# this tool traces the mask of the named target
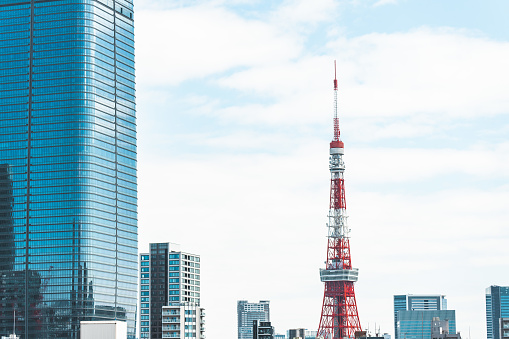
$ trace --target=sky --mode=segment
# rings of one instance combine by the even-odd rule
[[[206,334],[209,339],[237,337],[236,300],[271,300],[271,320],[278,334],[292,328],[318,329],[324,287],[318,276],[325,262],[329,190],[328,149],[332,136],[334,59],[337,63],[340,128],[345,147],[347,209],[353,265],[361,270],[355,288],[362,328],[393,334],[393,294],[445,294],[450,308],[456,310],[457,328],[465,339],[486,338],[485,289],[491,285],[508,285],[509,240],[509,30],[507,26],[508,0],[168,0],[137,0],[135,6],[137,85],[139,198],[139,250],[145,252],[151,242],[179,242],[183,251],[200,254],[202,263],[201,299],[206,312]]]

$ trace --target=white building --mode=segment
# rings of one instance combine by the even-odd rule
[[[183,302],[185,303],[173,303],[168,306],[163,306],[162,311],[162,338],[190,338],[205,339],[205,314],[204,309],[200,307],[198,303]]]
[[[127,339],[127,323],[123,321],[80,321],[80,339]]]

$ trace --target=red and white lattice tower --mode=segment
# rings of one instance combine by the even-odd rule
[[[352,268],[349,239],[349,228],[347,224],[346,205],[344,179],[344,172],[345,168],[343,159],[344,149],[344,144],[340,139],[339,123],[337,113],[337,98],[338,84],[335,73],[334,86],[334,137],[330,145],[330,155],[329,166],[331,175],[330,202],[328,220],[328,235],[327,258],[324,269],[320,269],[320,277],[325,286],[324,296],[320,322],[316,338],[334,339],[347,338],[355,338],[355,331],[361,331],[361,327],[358,314],[354,289],[354,283],[358,278],[358,268]]]

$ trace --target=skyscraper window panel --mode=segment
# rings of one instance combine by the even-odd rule
[[[132,2],[80,0],[40,1],[31,2],[4,0],[0,2],[0,283],[0,335],[12,331],[13,315],[16,310],[16,333],[25,338],[44,338],[49,337],[78,338],[79,320],[126,319],[130,338],[134,338],[137,283],[137,219],[136,136]]]

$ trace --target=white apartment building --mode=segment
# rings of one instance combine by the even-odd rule
[[[173,303],[167,306],[163,306],[162,311],[162,338],[188,338],[205,339],[205,311],[197,303],[185,302],[183,303]]]

